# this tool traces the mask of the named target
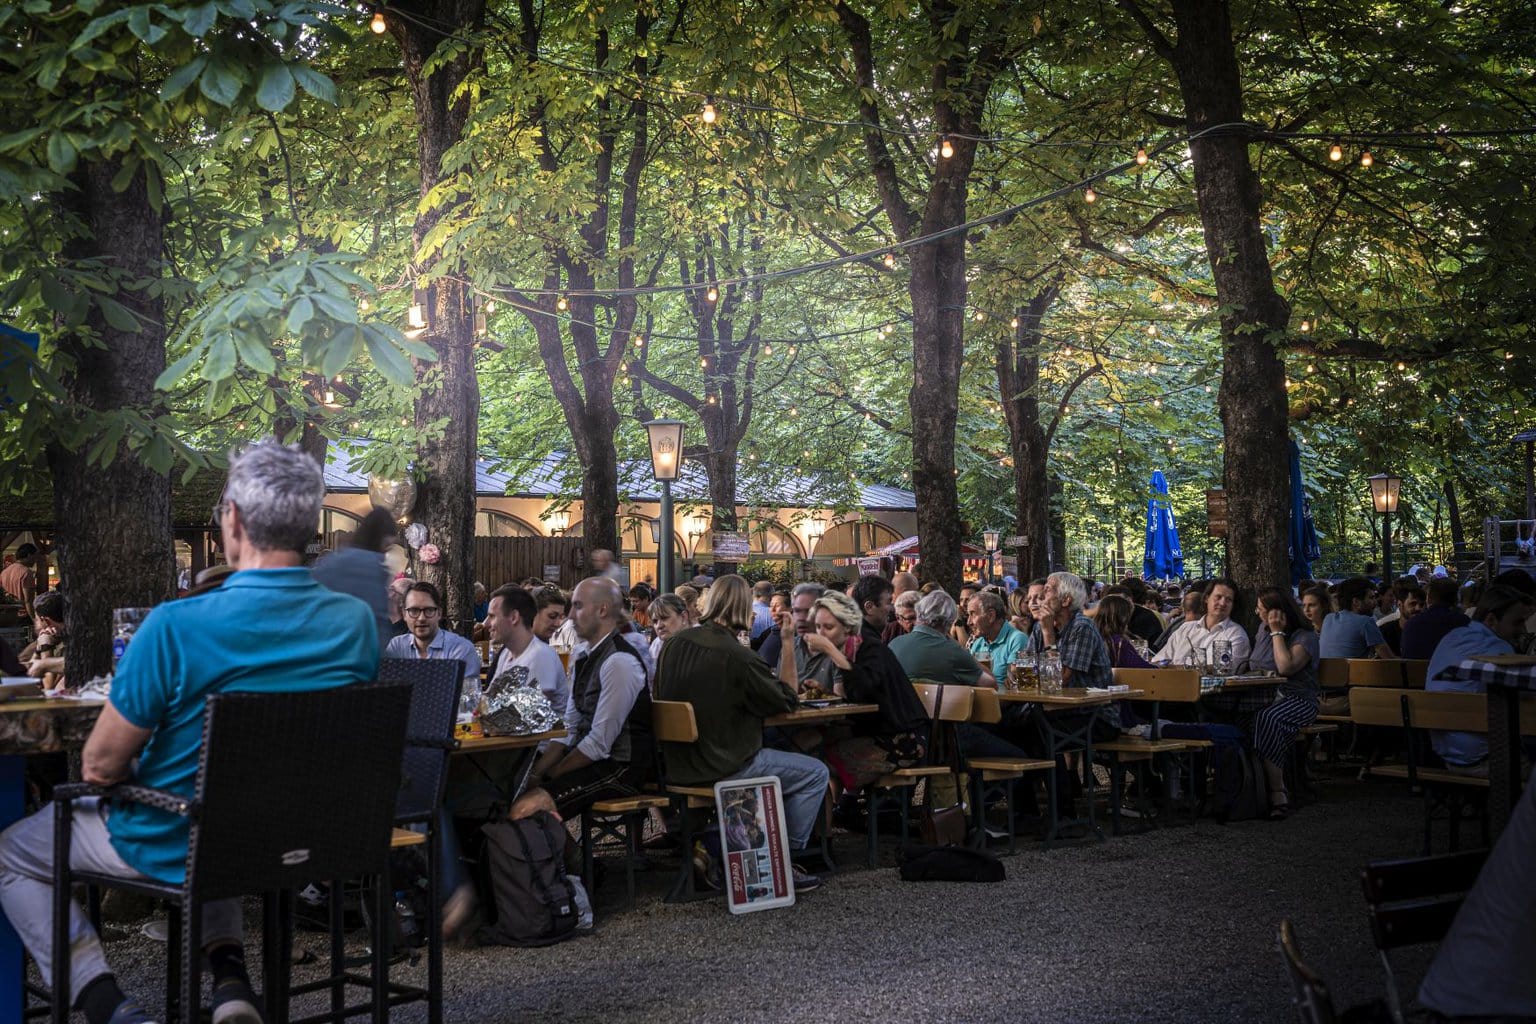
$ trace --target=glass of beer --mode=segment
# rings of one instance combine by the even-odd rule
[[[569,663],[572,650],[570,644],[560,643],[554,644],[554,650],[559,657],[564,671],[569,675],[570,668]]]

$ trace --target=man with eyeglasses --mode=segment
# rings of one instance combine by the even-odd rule
[[[478,686],[482,663],[475,645],[463,636],[441,629],[442,602],[436,587],[427,581],[413,583],[405,595],[403,610],[409,633],[391,639],[385,649],[385,658],[412,659],[455,659],[463,662],[465,687]]]

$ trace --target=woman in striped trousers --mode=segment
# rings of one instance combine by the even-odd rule
[[[1317,719],[1320,693],[1317,686],[1318,636],[1289,592],[1275,587],[1262,591],[1257,599],[1260,625],[1254,639],[1250,667],[1260,671],[1276,671],[1283,679],[1274,702],[1254,716],[1254,745],[1262,760],[1270,795],[1271,819],[1284,819],[1291,809],[1284,779],[1284,766],[1297,733]]]

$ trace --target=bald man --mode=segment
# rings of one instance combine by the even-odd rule
[[[587,649],[574,661],[570,695],[564,717],[569,736],[550,743],[536,764],[528,782],[529,791],[512,808],[514,819],[552,803],[567,820],[600,799],[632,795],[651,777],[651,710],[645,661],[622,631],[625,621],[623,593],[615,582],[599,575],[580,582],[572,594],[568,618]]]

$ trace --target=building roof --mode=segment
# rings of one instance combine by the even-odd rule
[[[570,453],[558,452],[533,462],[516,464],[483,457],[476,462],[476,494],[482,497],[519,497],[541,499],[567,497],[580,491],[581,468],[578,460]],[[798,508],[826,507],[828,492],[839,486],[822,477],[790,475],[771,482],[747,464],[738,465],[737,498],[739,505]],[[619,492],[631,502],[659,501],[659,487],[652,477],[649,460],[620,460],[618,466]],[[326,479],[328,491],[344,493],[367,493],[368,474],[349,468],[355,457],[333,445],[328,448]],[[911,491],[879,484],[857,484],[857,506],[868,511],[915,511],[915,496]],[[699,462],[684,462],[680,479],[672,487],[674,499],[689,502],[709,502],[707,475]],[[366,448],[366,443],[348,443],[359,454]]]

